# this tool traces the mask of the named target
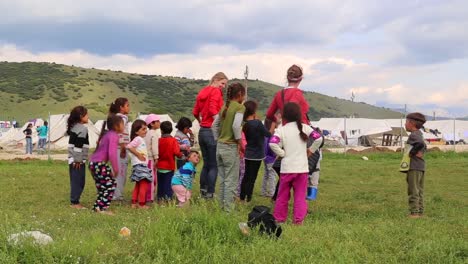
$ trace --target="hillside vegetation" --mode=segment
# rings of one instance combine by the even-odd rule
[[[175,119],[181,116],[191,116],[191,109],[198,91],[207,84],[209,80],[193,79],[155,75],[149,75],[126,73],[119,71],[92,69],[49,63],[26,62],[20,63],[0,62],[0,119],[15,119],[23,122],[29,119],[37,117],[46,118],[49,112],[53,114],[66,113],[75,105],[85,105],[90,111],[90,116],[92,120],[105,118],[109,103],[118,97],[128,97],[131,104],[131,117],[134,118],[138,112],[168,113]],[[338,117],[349,116],[375,118],[398,118],[401,114],[385,108],[377,107],[363,103],[357,103],[312,92],[306,92],[305,95],[311,106],[310,111],[311,119],[317,120],[323,117]],[[273,98],[274,93],[282,87],[257,80],[248,80],[248,98],[258,100],[260,104],[260,111],[264,112]]]

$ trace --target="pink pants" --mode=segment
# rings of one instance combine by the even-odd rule
[[[152,160],[148,160],[148,169],[149,167],[152,171],[153,181],[149,186],[147,189],[146,201],[148,201],[153,202],[154,200],[155,187],[157,184],[157,180],[156,173],[154,167],[154,161]]]
[[[280,178],[280,182],[278,194],[274,209],[273,215],[276,221],[280,222],[284,222],[287,220],[288,212],[288,205],[290,198],[290,193],[291,187],[294,191],[293,220],[293,224],[302,224],[304,219],[307,214],[307,209],[308,205],[305,198],[306,196],[307,189],[308,173],[281,173]]]
[[[182,185],[172,185],[172,189],[174,192],[176,196],[179,203],[179,207],[183,205],[190,200],[192,192],[190,191],[192,190],[188,190]]]

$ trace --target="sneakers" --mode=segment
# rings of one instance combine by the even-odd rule
[[[408,215],[408,218],[413,219],[421,218],[423,216],[417,213],[412,213]]]

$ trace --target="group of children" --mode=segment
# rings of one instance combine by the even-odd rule
[[[317,187],[321,155],[320,149],[323,145],[323,138],[318,130],[302,123],[301,107],[296,103],[290,102],[286,103],[281,114],[282,122],[274,122],[268,119],[263,124],[257,117],[258,104],[254,101],[245,101],[245,87],[239,83],[228,85],[225,105],[213,123],[213,134],[217,142],[216,157],[220,181],[219,188],[219,203],[221,208],[227,211],[232,211],[236,197],[242,204],[251,201],[258,172],[263,161],[265,168],[261,194],[276,200],[273,214],[277,222],[283,222],[287,219],[291,188],[294,193],[293,224],[302,224],[307,213],[307,187]],[[89,167],[97,188],[97,197],[93,207],[94,211],[107,214],[112,214],[108,209],[112,200],[122,198],[126,179],[127,163],[127,153],[129,152],[132,167],[130,179],[135,185],[131,199],[132,207],[145,209],[149,208],[148,203],[155,201],[154,192],[158,203],[162,206],[175,195],[179,206],[185,206],[191,198],[193,181],[200,156],[198,152],[191,150],[193,139],[191,131],[192,122],[187,117],[181,117],[176,126],[175,138],[171,134],[173,130],[171,121],[160,122],[159,116],[152,114],[148,115],[145,120],[135,120],[132,124],[130,134],[126,130],[130,108],[127,98],[118,98],[111,104],[108,117],[102,128],[96,149],[89,159]],[[68,119],[67,132],[70,137],[68,150],[71,193],[70,198],[71,206],[75,208],[84,208],[79,202],[85,183],[85,164],[88,158],[89,140],[87,129],[85,125],[88,121],[88,113],[86,107],[78,106],[73,108]],[[407,143],[413,146],[408,154],[410,162],[402,171],[407,173],[408,189],[411,217],[420,217],[424,212],[423,199],[424,173],[425,167],[423,157],[425,148],[424,141],[418,133],[425,121],[424,116],[418,113],[408,114],[406,129],[412,132]],[[276,175],[280,176],[275,188]],[[243,172],[241,163],[246,164]]]
[[[38,135],[38,140],[37,149],[38,153],[44,153],[47,140],[48,132],[48,122],[46,121],[45,120],[42,126],[38,126],[36,127],[36,131]],[[25,129],[24,128],[23,133],[25,136],[25,142],[26,140],[25,150],[26,154],[32,154],[33,150],[33,146],[32,137],[33,132],[32,127],[33,129],[33,123],[29,123]]]
[[[128,155],[132,166],[130,180],[135,183],[131,200],[132,208],[149,209],[148,203],[154,202],[154,193],[157,192],[157,200],[161,205],[170,200],[175,192],[178,202],[178,206],[185,206],[190,198],[195,168],[200,159],[198,152],[191,150],[193,139],[190,135],[191,121],[184,117],[179,120],[175,137],[171,136],[172,130],[172,123],[168,121],[160,122],[160,117],[155,114],[148,115],[145,120],[135,120],[132,124],[130,132],[126,131],[130,106],[127,98],[118,98],[111,104],[107,119],[104,123],[97,144],[96,149],[89,159],[89,168],[94,179],[97,191],[97,197],[93,207],[94,211],[106,214],[113,214],[108,208],[113,200],[122,200],[127,174]],[[89,144],[88,130],[85,125],[88,121],[88,113],[86,108],[82,106],[76,106],[70,113],[67,125],[67,133],[69,137],[68,155],[70,180],[70,203],[73,208],[82,209],[80,199],[85,183],[85,165],[88,156]]]

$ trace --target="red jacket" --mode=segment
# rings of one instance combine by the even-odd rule
[[[200,127],[206,127],[210,128],[214,120],[212,117],[219,113],[223,105],[223,95],[221,89],[211,86],[206,86],[198,93],[194,107],[192,112],[195,118],[199,119],[201,115],[201,120]]]
[[[302,114],[302,123],[309,124],[310,122],[307,117],[307,113],[309,109],[309,105],[305,99],[302,91],[298,88],[287,88],[277,92],[270,106],[267,111],[266,116],[269,119],[276,121],[275,114],[278,110],[282,113],[284,105],[283,104],[282,91],[284,91],[284,101],[285,103],[289,102],[293,102],[299,104]]]
[[[159,156],[157,164],[157,169],[170,170],[174,171],[176,166],[175,163],[175,156],[181,158],[183,155],[181,151],[178,143],[175,138],[169,135],[163,135],[159,140],[159,147],[158,145],[159,152]]]

